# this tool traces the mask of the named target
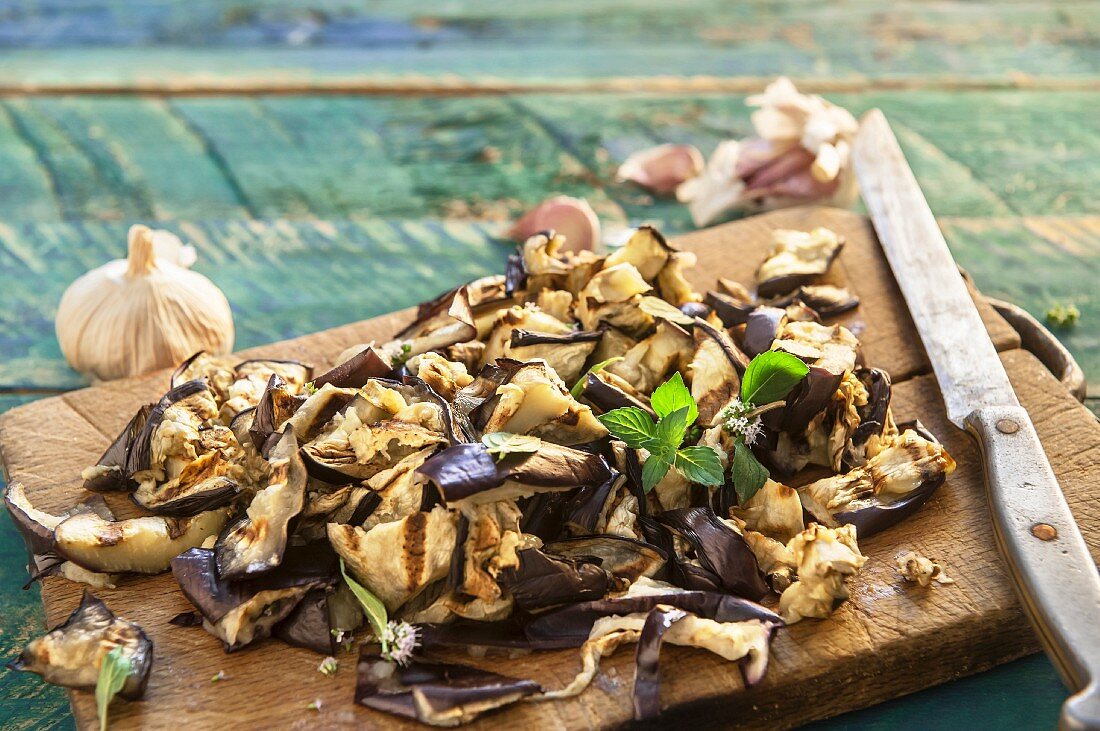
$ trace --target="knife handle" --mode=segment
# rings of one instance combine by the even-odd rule
[[[1018,406],[981,408],[966,418],[967,429],[977,438],[983,453],[988,498],[995,534],[1021,602],[1046,651],[1068,687],[1075,693],[1063,704],[1059,726],[1064,730],[1100,729],[1100,575],[1065,500],[1026,409]]]

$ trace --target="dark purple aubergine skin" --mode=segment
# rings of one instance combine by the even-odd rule
[[[814,295],[812,291],[803,286],[798,292],[797,297],[823,320],[835,318],[858,307],[860,303],[859,298],[849,293],[849,297],[845,299],[827,299]]]
[[[787,317],[785,310],[773,307],[761,306],[752,311],[747,319],[741,347],[750,358],[770,349]]]
[[[945,481],[943,476],[921,482],[920,486],[902,498],[887,505],[871,505],[854,510],[835,513],[832,517],[840,524],[850,524],[856,527],[858,537],[862,540],[888,529],[917,512]]]
[[[609,573],[593,563],[556,557],[537,549],[532,548],[517,551],[520,566],[503,570],[499,578],[500,585],[511,593],[517,608],[530,612],[561,605],[600,598],[619,586],[619,582]]]
[[[522,362],[509,358],[498,358],[494,364],[485,364],[472,383],[458,391],[453,402],[453,409],[469,441],[478,441],[496,402],[496,393],[499,387],[507,382],[524,366]]]
[[[667,511],[656,517],[657,521],[675,531],[692,545],[701,564],[719,578],[724,589],[736,595],[755,600],[763,598],[770,589],[754,555],[743,537],[721,522],[709,507],[695,507]]]
[[[469,520],[464,513],[460,513],[456,528],[455,546],[453,550],[447,576],[447,587],[457,594],[463,585],[465,578],[465,545],[469,535]]]
[[[207,351],[200,350],[189,357],[180,364],[173,372],[169,382],[170,388],[174,388],[184,382],[180,379],[193,362]]]
[[[600,520],[606,513],[609,501],[619,476],[616,472],[612,478],[597,486],[585,486],[579,489],[569,502],[565,512],[566,524],[576,535],[596,533]]]
[[[464,284],[445,291],[433,299],[422,302],[417,305],[417,312],[413,322],[394,335],[395,339],[407,339],[418,333],[427,322],[435,317],[448,311],[455,297]]]
[[[117,618],[104,602],[92,594],[90,590],[85,587],[80,603],[63,623],[50,630],[51,634],[55,632],[64,635],[67,629],[78,632],[82,639],[86,638],[87,627],[101,627]],[[128,701],[136,701],[142,697],[146,689],[154,658],[154,644],[142,628],[134,623],[129,623],[137,630],[139,650],[134,652],[131,657],[134,661],[130,674],[117,694]],[[22,653],[18,657],[6,664],[7,669],[17,671],[26,671],[29,663]],[[63,643],[66,639],[59,639],[58,643]]]
[[[844,374],[834,374],[823,368],[816,366],[809,366],[809,372],[788,399],[788,404],[782,409],[765,414],[763,420],[766,425],[793,434],[803,434],[811,420],[827,408],[840,385]]]
[[[647,400],[643,401],[629,395],[618,388],[602,380],[592,373],[585,373],[584,378],[584,388],[582,392],[582,397],[602,412],[605,412],[624,407],[634,407],[639,408],[648,413],[656,420],[656,416]]]
[[[758,306],[753,303],[741,301],[723,293],[710,291],[705,296],[704,301],[719,318],[726,328],[730,328],[745,324],[750,314]]]
[[[240,580],[225,580],[218,575],[215,553],[213,549],[192,548],[171,561],[172,573],[185,597],[210,622],[217,622],[226,614],[261,591],[283,589],[308,586],[317,589],[334,586],[339,572],[337,557],[328,545],[316,543],[303,546],[292,546],[287,548],[280,566],[263,574]]]
[[[324,589],[315,589],[308,592],[288,616],[273,628],[273,636],[293,646],[302,647],[326,656],[336,655],[337,646],[330,622],[328,607],[328,591]]]
[[[479,442],[452,446],[434,455],[418,468],[417,472],[428,477],[437,488],[445,501],[451,503],[499,486],[508,478],[535,488],[562,489],[602,484],[613,477],[614,473],[602,456],[584,451],[547,443],[537,452],[531,454],[511,456],[498,463],[483,445]]]
[[[546,543],[543,547],[544,552],[567,559],[580,560],[597,559],[602,569],[632,583],[642,576],[652,576],[658,573],[667,562],[668,554],[658,547],[636,539],[615,535],[602,534],[598,535],[584,535]]]
[[[565,345],[583,342],[597,342],[601,340],[604,334],[604,330],[585,331],[579,330],[563,334],[554,334],[534,332],[520,329],[516,329],[512,331],[510,344],[513,348],[536,345],[551,344]]]
[[[743,352],[727,337],[723,337],[716,328],[704,320],[696,318],[695,328],[702,331],[719,345],[726,357],[733,367],[739,377],[743,376],[750,360],[748,356]]]
[[[866,538],[886,530],[912,515],[919,510],[945,481],[945,475],[935,475],[923,480],[921,485],[900,499],[888,504],[871,505],[850,511],[845,511],[833,514],[833,518],[840,524],[850,524],[855,526],[860,539]],[[911,428],[924,438],[938,444],[938,440],[931,433],[921,422],[916,420],[897,425],[900,433]]]
[[[367,381],[372,378],[379,378],[387,376],[392,370],[390,365],[386,360],[374,347],[370,346],[346,361],[336,366],[325,373],[313,379],[312,384],[318,389],[329,384],[339,388],[360,388],[366,385]]]
[[[371,653],[364,645],[357,666],[356,703],[370,708],[413,720],[424,721],[413,698],[412,688],[416,689],[426,705],[439,712],[453,711],[474,704],[488,711],[517,701],[521,698],[541,692],[541,687],[533,681],[516,679],[464,665],[432,662],[416,659],[403,666],[395,666],[391,679],[392,687],[383,688],[371,678],[369,670],[373,664],[384,661],[381,656]]]
[[[709,569],[692,563],[685,558],[677,554],[671,529],[659,522],[652,515],[638,515],[638,526],[647,542],[667,554],[669,558],[664,571],[655,578],[665,580],[685,590],[724,593],[720,578]]]
[[[522,256],[517,247],[517,253],[508,256],[505,268],[505,295],[510,298],[517,292],[523,290],[526,286],[528,275],[525,269]]]
[[[201,627],[203,623],[201,615],[192,611],[182,612],[169,619],[168,624],[175,626],[188,628],[193,627]]]
[[[130,494],[130,501],[153,514],[177,518],[192,517],[202,512],[222,507],[231,503],[241,491],[237,482],[226,476],[207,485],[205,489],[188,493],[163,502],[143,502],[137,491]]]
[[[544,492],[521,499],[518,504],[522,512],[520,527],[523,533],[536,536],[545,542],[553,541],[565,534],[565,513],[567,505],[572,497],[572,492]]]
[[[657,607],[650,611],[643,625],[636,650],[635,663],[635,677],[633,693],[634,719],[638,721],[650,720],[660,714],[660,681],[659,660],[664,634],[677,622],[690,615],[684,610],[672,607]]]
[[[293,395],[288,392],[286,382],[274,372],[269,378],[266,387],[257,404],[249,430],[249,434],[256,449],[263,452],[270,437],[280,429],[283,423],[293,415],[306,399],[305,395]]]
[[[871,436],[881,435],[886,423],[891,399],[892,388],[890,376],[886,371],[875,368],[857,369],[854,374],[862,383],[868,392],[868,404],[858,409],[860,422],[849,438],[854,446],[863,446]]]
[[[163,421],[165,411],[168,407],[177,402],[208,389],[205,379],[196,379],[176,386],[167,392],[150,411],[148,417],[134,441],[127,456],[126,465],[126,473],[128,477],[139,471],[147,469],[151,466],[151,440],[155,431]]]
[[[477,621],[459,618],[446,624],[419,624],[421,645],[425,650],[440,647],[457,647],[480,646],[519,649],[541,650],[546,649],[562,649],[563,646],[551,640],[547,643],[540,644],[529,641],[524,632],[522,625],[514,618],[492,622]]]
[[[844,247],[845,243],[841,242],[832,253],[821,272],[806,274],[791,274],[778,276],[758,283],[757,288],[758,297],[768,299],[786,294],[795,290],[804,285],[811,284],[818,277],[828,272]]]
[[[701,318],[705,319],[710,315],[713,310],[709,305],[701,302],[686,302],[679,307],[681,312],[691,318]]]
[[[659,605],[669,605],[718,622],[732,622],[756,620],[777,628],[784,626],[783,620],[772,611],[754,602],[721,592],[700,590],[685,591],[632,597],[609,598],[580,603],[537,615],[524,625],[524,635],[532,644],[559,648],[578,647],[586,641],[596,620],[603,617],[651,611]]]
[[[109,468],[109,472],[97,475],[83,482],[84,489],[95,492],[131,491],[137,486],[126,470],[127,459],[132,448],[156,404],[146,404],[141,407],[98,460],[96,466]]]

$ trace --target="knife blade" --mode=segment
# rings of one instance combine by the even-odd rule
[[[1073,695],[1063,704],[1059,725],[1066,729],[1100,729],[1100,575],[1069,509],[1026,410],[1022,408],[936,221],[884,115],[877,109],[864,114],[853,148],[854,166],[861,192],[883,249],[910,312],[940,388],[949,419],[977,439],[983,454],[987,494],[997,543],[1009,569],[1018,596],[1043,645]]]

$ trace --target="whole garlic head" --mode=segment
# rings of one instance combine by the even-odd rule
[[[83,275],[71,284],[61,298],[55,323],[56,332],[62,352],[72,367],[95,380],[111,380],[173,366],[201,349],[216,354],[229,353],[234,343],[234,328],[229,304],[222,292],[207,278],[188,269],[195,260],[194,250],[170,233],[135,224],[128,232],[128,259],[114,260]]]

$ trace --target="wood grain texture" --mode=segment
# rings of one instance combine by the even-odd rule
[[[692,228],[684,207],[614,180],[615,169],[632,152],[662,142],[690,142],[708,154],[721,139],[750,134],[749,112],[742,94],[667,95],[617,93],[488,97],[287,96],[170,98],[78,96],[0,99],[0,221],[172,219],[437,217],[505,220],[554,192],[587,198],[606,222],[654,220],[677,232]],[[1071,215],[1100,213],[1094,191],[1100,183],[1098,130],[1092,122],[1100,93],[1005,92],[927,93],[878,92],[828,95],[857,113],[878,105],[889,117],[937,216]]]
[[[872,562],[853,584],[854,596],[830,621],[797,624],[775,644],[772,669],[763,687],[742,694],[736,668],[710,655],[670,647],[665,662],[663,701],[680,714],[675,720],[711,726],[734,719],[745,725],[780,727],[824,717],[967,674],[1034,651],[1037,646],[1019,611],[996,553],[982,496],[980,462],[969,439],[947,425],[934,381],[919,376],[896,385],[895,408],[898,419],[919,417],[942,437],[961,467],[916,517],[862,545]],[[222,655],[216,640],[201,631],[167,626],[170,617],[189,608],[169,576],[129,579],[103,597],[117,612],[142,624],[157,644],[156,663],[147,702],[119,706],[114,716],[119,728],[232,725],[250,728],[321,724],[331,728],[377,723],[380,718],[350,703],[354,662],[347,657],[335,679],[317,673],[318,656],[271,642],[231,655]],[[8,478],[26,483],[31,499],[52,510],[70,504],[79,490],[78,471],[92,462],[137,405],[164,390],[164,373],[128,382],[118,382],[32,403],[0,417],[0,445]],[[1100,455],[1100,427],[1029,354],[1013,349],[1003,355],[1022,401],[1029,408],[1077,516],[1086,529],[1100,524],[1100,513],[1088,493],[1095,486],[1088,469]],[[629,720],[632,653],[624,651],[605,661],[605,678],[574,702],[520,706],[481,721],[482,728],[500,723],[587,728],[612,725]],[[892,329],[893,347],[885,341],[886,328],[895,324],[884,267],[859,268],[844,256],[855,256],[863,220],[851,214],[824,210],[814,221],[844,229],[852,243],[841,259],[842,271],[863,295],[864,341],[882,349],[868,360],[883,366],[920,362],[919,345],[900,328]],[[789,211],[733,224],[684,240],[699,252],[705,270],[734,276],[755,251],[770,227],[808,221],[808,211]],[[316,334],[255,351],[281,356],[304,356],[322,366],[349,342],[388,335],[403,314]],[[574,651],[480,661],[553,687],[566,683],[578,666]],[[944,561],[958,584],[923,591],[902,586],[892,563],[894,554],[912,548]],[[75,606],[79,589],[62,581],[48,580],[43,589],[48,621],[55,624]],[[76,719],[86,726],[94,716],[94,701],[86,694],[73,694]],[[304,707],[317,697],[323,701],[320,716]],[[228,680],[211,685],[210,678],[223,669]],[[872,277],[881,295],[870,296]],[[846,680],[844,693],[837,692],[839,678]],[[278,682],[274,682],[271,667],[279,667]]]
[[[56,4],[14,0],[0,36],[8,50],[0,71],[0,82],[21,87],[84,84],[199,86],[296,83],[307,88],[353,80],[383,84],[389,81],[444,81],[444,85],[569,83],[574,85],[611,78],[657,80],[668,74],[709,77],[795,75],[888,84],[901,77],[924,82],[954,78],[1013,83],[1024,77],[1075,79],[1097,74],[1096,6],[1086,2],[948,2],[932,4],[906,0],[885,6],[871,0],[810,5],[792,0],[732,4],[714,0],[693,0],[672,4],[649,0],[624,5],[607,0],[503,4],[489,0],[445,4],[394,0],[358,5],[335,0],[316,0],[307,4],[261,0],[189,2],[168,12],[155,0],[82,2],[62,16]],[[51,50],[46,63],[40,49]]]

